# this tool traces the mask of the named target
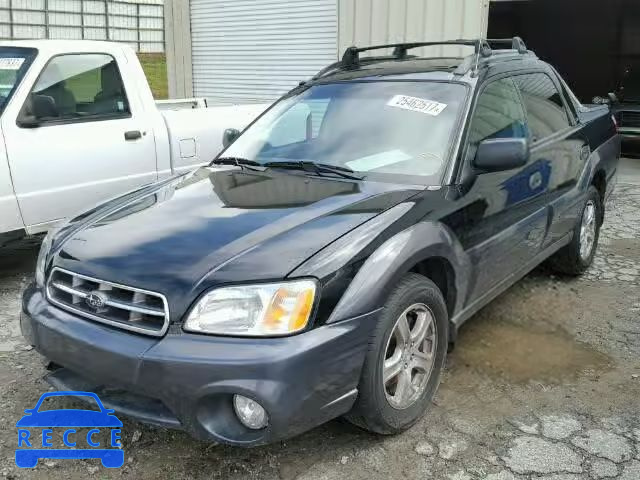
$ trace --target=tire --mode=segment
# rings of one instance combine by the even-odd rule
[[[448,345],[448,315],[443,295],[432,281],[416,273],[410,273],[403,277],[391,293],[382,311],[377,325],[370,339],[358,388],[359,393],[352,411],[347,414],[346,419],[362,428],[378,434],[395,434],[408,429],[423,416],[430,404],[439,384]],[[409,330],[404,336],[411,343],[411,334],[420,339],[420,332],[425,330],[424,340],[410,350],[404,349],[399,339],[403,338],[402,329],[396,330],[402,318],[408,319]],[[388,365],[396,365],[395,358],[400,358],[401,372],[386,383],[382,382],[385,359]],[[419,387],[419,392],[400,387],[401,378],[404,386],[408,379]],[[425,359],[428,350],[431,354],[431,362]],[[422,326],[433,325],[433,329]],[[403,396],[402,392],[411,392]]]
[[[577,223],[574,228],[573,237],[570,243],[559,251],[549,259],[549,264],[551,268],[559,273],[576,276],[585,272],[592,263],[597,249],[600,229],[604,216],[604,211],[600,195],[598,191],[594,186],[590,186]],[[581,254],[581,248],[583,236],[581,234],[583,225],[586,221],[587,210],[589,206],[593,206],[593,238],[589,252],[585,255],[584,250]]]

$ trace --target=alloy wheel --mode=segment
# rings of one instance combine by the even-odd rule
[[[386,346],[383,368],[383,386],[387,400],[394,409],[405,409],[411,406],[423,393],[428,383],[434,365],[436,349],[437,328],[433,312],[424,304],[419,303],[409,306],[397,319]]]
[[[596,234],[596,208],[594,200],[589,200],[586,205],[583,213],[580,231],[579,248],[580,257],[584,261],[588,260],[594,247]]]

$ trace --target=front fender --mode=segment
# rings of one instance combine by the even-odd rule
[[[381,308],[384,304],[390,291],[397,283],[399,279],[418,263],[429,258],[439,257],[447,260],[453,268],[455,274],[456,300],[454,312],[459,311],[467,290],[467,280],[470,268],[470,262],[462,247],[453,234],[445,225],[437,222],[425,221],[416,224],[398,233],[386,241],[371,254],[359,270],[328,319],[327,323],[335,322],[363,314]]]

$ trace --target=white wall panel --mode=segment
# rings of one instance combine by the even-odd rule
[[[49,13],[49,24],[57,26],[82,26],[82,18],[80,14],[64,13]]]
[[[48,9],[52,11],[75,12],[81,12],[82,8],[81,0],[48,0]]]
[[[105,2],[98,0],[85,0],[84,5],[84,13],[93,13],[104,14],[105,10]]]
[[[12,0],[12,9],[38,10],[44,10],[45,0]]]
[[[54,39],[69,39],[82,40],[82,29],[79,27],[49,27],[49,38]]]
[[[350,45],[362,46],[376,44],[416,41],[434,41],[463,38],[478,38],[486,35],[486,18],[488,14],[488,0],[339,0],[339,46],[341,52]],[[443,46],[419,50],[415,52],[424,55],[460,55],[468,53],[467,49]]]
[[[106,40],[120,41],[131,45],[141,51],[163,52],[165,47],[164,36],[164,4],[162,0],[0,0],[0,39],[29,39],[36,38]],[[188,0],[178,0],[184,3]]]
[[[84,14],[83,16],[83,20],[85,27],[102,27],[106,26],[106,18],[104,15]]]
[[[21,24],[36,24],[44,25],[45,21],[45,16],[44,12],[32,11],[13,11],[13,22]]]
[[[105,40],[106,38],[106,29],[104,28],[85,28],[85,38],[91,40]]]
[[[14,25],[13,32],[14,38],[19,39],[41,39],[46,38],[45,27],[22,25]]]

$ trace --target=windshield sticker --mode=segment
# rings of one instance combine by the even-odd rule
[[[397,149],[362,157],[345,163],[347,166],[355,171],[368,171],[412,159],[413,157],[400,150]]]
[[[435,101],[403,95],[396,95],[386,104],[389,106],[400,108],[407,110],[428,114],[434,116],[438,115],[446,108],[447,104],[440,103]]]
[[[4,57],[0,59],[0,69],[9,70],[18,70],[22,65],[25,59],[21,58]]]

